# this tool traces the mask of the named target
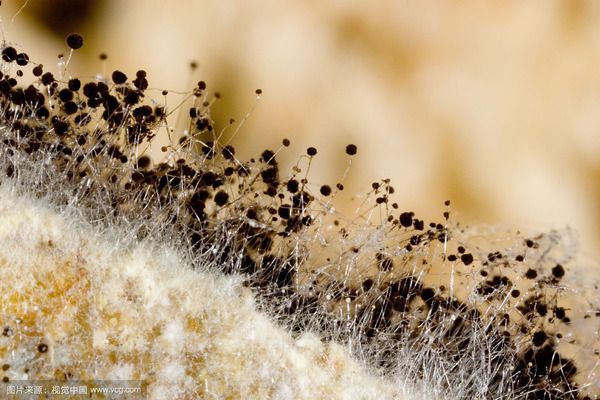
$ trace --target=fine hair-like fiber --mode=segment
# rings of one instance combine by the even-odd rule
[[[165,118],[174,111],[148,94],[148,76],[142,69],[131,78],[121,71],[87,81],[48,70],[13,45],[3,43],[0,88],[0,360],[4,384],[22,379],[143,379],[150,398],[397,399],[409,398],[544,399],[597,398],[599,352],[597,274],[576,259],[576,243],[571,232],[525,233],[483,226],[464,226],[452,219],[450,202],[445,202],[439,221],[425,221],[393,201],[393,181],[375,181],[365,194],[366,200],[352,217],[335,212],[335,194],[345,189],[342,183],[312,185],[309,173],[312,158],[327,155],[310,146],[290,172],[281,170],[276,157],[290,143],[286,138],[279,149],[266,149],[252,160],[238,160],[234,146],[219,142],[221,129],[211,118],[210,105],[217,97],[202,80],[189,91],[189,131],[169,132]],[[169,133],[171,142],[160,149],[163,157],[149,157],[156,136]],[[85,44],[79,34],[70,34],[65,41],[73,52]],[[355,144],[339,150],[349,159],[361,156]]]

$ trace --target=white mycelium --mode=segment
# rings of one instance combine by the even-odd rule
[[[144,379],[150,398],[331,399],[475,398],[482,399],[566,399],[599,396],[598,273],[574,260],[575,248],[568,232],[533,235],[482,227],[463,227],[446,212],[440,222],[425,222],[393,202],[393,185],[387,180],[375,182],[355,216],[338,215],[331,207],[343,184],[312,185],[306,167],[318,151],[310,147],[292,172],[280,171],[274,151],[266,150],[255,160],[238,160],[233,147],[219,143],[220,129],[211,121],[209,103],[215,99],[202,81],[190,92],[189,132],[171,132],[172,144],[161,149],[165,160],[153,162],[146,154],[156,136],[166,132],[166,115],[173,111],[150,100],[146,73],[140,69],[133,80],[117,70],[108,79],[85,82],[72,77],[59,79],[10,45],[3,46],[0,89],[0,359],[4,381],[24,379]],[[72,34],[66,41],[72,49],[80,48],[80,37]],[[356,155],[356,146],[346,147],[347,157]]]

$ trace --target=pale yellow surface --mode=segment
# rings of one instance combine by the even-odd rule
[[[284,136],[292,139],[292,149],[284,154],[289,165],[310,145],[317,145],[320,156],[312,169],[313,181],[335,183],[344,172],[343,145],[355,142],[360,150],[349,177],[353,194],[366,188],[371,179],[390,177],[396,182],[396,198],[402,206],[428,218],[439,217],[444,199],[450,198],[461,220],[518,226],[539,230],[570,225],[580,233],[584,251],[599,258],[600,146],[600,3],[590,0],[467,2],[388,1],[300,2],[268,0],[252,1],[152,1],[130,0],[104,2],[83,32],[87,44],[76,54],[70,68],[91,75],[119,68],[132,76],[137,68],[146,68],[152,87],[180,90],[189,89],[200,77],[225,96],[214,112],[221,122],[232,116],[240,120],[253,108],[255,87],[265,91],[245,126],[235,138],[239,154],[252,157],[265,147],[276,148]],[[27,8],[11,22],[19,2],[3,2],[4,29],[9,40],[22,44],[37,59],[51,65],[57,52],[67,52],[62,40],[33,25]],[[101,50],[110,54],[105,65],[96,59]],[[189,60],[198,60],[199,68],[192,74],[188,67]]]
[[[55,214],[41,203],[32,201],[26,197],[17,197],[2,190],[0,196],[0,320],[2,331],[10,330],[10,334],[0,336],[0,363],[10,366],[0,371],[0,375],[11,380],[88,379],[146,380],[150,399],[402,399],[408,388],[386,382],[369,374],[351,359],[341,346],[323,343],[310,333],[295,340],[257,311],[251,294],[233,279],[192,271],[171,249],[134,243],[128,246],[118,232],[113,232],[110,241],[79,225],[80,221]],[[47,352],[37,351],[40,344],[47,345]]]

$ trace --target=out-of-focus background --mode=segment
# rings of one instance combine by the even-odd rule
[[[86,45],[74,54],[68,70],[86,76],[121,69],[132,78],[139,67],[147,70],[151,88],[188,91],[201,78],[224,95],[213,111],[218,121],[226,121],[230,116],[240,120],[249,110],[254,110],[234,141],[241,157],[256,155],[264,148],[276,148],[286,136],[293,145],[280,156],[286,166],[295,163],[305,148],[313,144],[320,152],[311,169],[312,182],[337,183],[348,163],[343,148],[349,142],[360,148],[345,183],[348,193],[361,193],[376,178],[391,178],[396,189],[395,198],[402,209],[415,211],[420,217],[439,219],[445,199],[452,199],[452,210],[461,221],[487,223],[538,230],[571,226],[578,230],[584,252],[600,258],[600,2],[580,0],[508,1],[497,2],[350,1],[208,0],[203,1],[93,0],[32,0],[15,16],[25,1],[4,0],[0,9],[5,40],[23,47],[36,61],[55,66],[58,52],[69,54],[63,38],[70,32],[81,32]],[[254,89],[265,91],[256,105]],[[102,51],[109,55],[105,63],[97,58]],[[197,60],[198,68],[192,72],[189,63]],[[356,207],[339,205],[348,212]]]

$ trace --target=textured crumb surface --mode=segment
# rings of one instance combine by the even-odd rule
[[[242,159],[223,134],[240,130],[245,120],[222,126],[211,117],[212,103],[222,97],[201,80],[185,94],[186,102],[172,107],[166,90],[158,101],[142,68],[130,79],[120,70],[88,80],[67,76],[66,64],[55,74],[8,44],[1,51],[4,74],[0,78],[0,186],[3,190],[5,245],[2,340],[6,341],[3,381],[19,378],[19,373],[33,379],[144,379],[155,398],[365,398],[408,397],[506,400],[599,398],[600,318],[597,269],[586,269],[577,257],[577,242],[569,230],[540,233],[464,224],[454,219],[449,199],[439,220],[426,221],[394,200],[395,189],[390,179],[377,180],[357,197],[356,211],[348,216],[336,210],[336,196],[344,190],[346,172],[337,182],[315,182],[310,174],[315,158],[329,155],[310,145],[289,172],[279,166],[278,156],[291,141],[283,138],[280,148],[266,148],[256,158]],[[187,130],[174,129],[168,121],[176,113],[185,118]],[[345,149],[348,172],[359,147],[349,143]],[[70,34],[65,43],[73,51],[83,44],[81,35]],[[156,144],[161,135],[169,138],[168,145]]]
[[[40,202],[1,190],[0,196],[0,318],[3,334],[0,338],[0,361],[9,366],[2,374],[12,380],[31,379],[101,379],[146,380],[150,399],[216,398],[239,399],[370,399],[403,398],[400,392],[387,383],[366,373],[339,344],[323,344],[315,335],[307,334],[295,339],[256,310],[253,295],[235,279],[192,270],[175,254],[166,249],[140,244],[130,245],[98,236],[71,217],[57,214]]]

